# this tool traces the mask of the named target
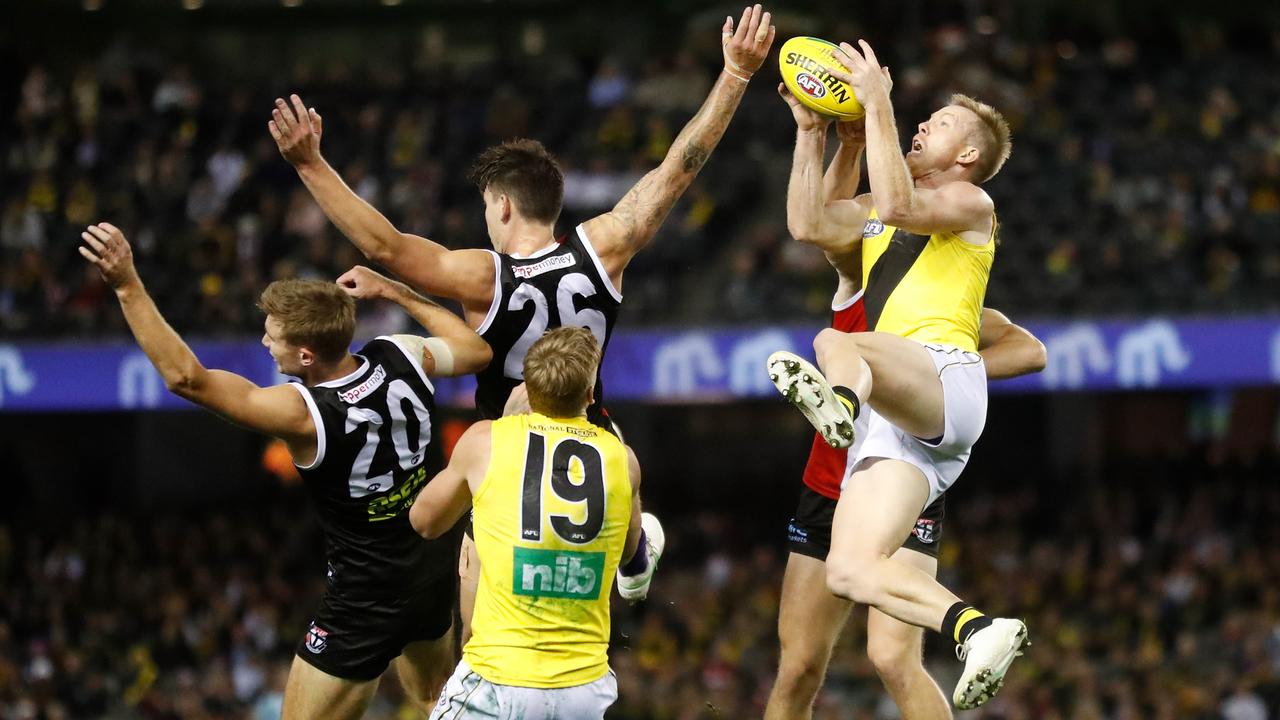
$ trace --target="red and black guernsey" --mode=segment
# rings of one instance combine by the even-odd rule
[[[523,381],[523,363],[529,348],[547,330],[564,326],[585,328],[591,331],[600,345],[602,358],[607,346],[623,299],[609,278],[582,228],[578,226],[574,232],[526,258],[493,252],[496,276],[493,302],[478,332],[493,350],[493,358],[486,369],[477,374],[476,404],[482,418],[491,419],[501,417],[510,392]],[[588,408],[588,419],[599,426],[611,427],[603,408],[603,388],[598,370],[593,404]]]
[[[436,439],[434,389],[413,351],[388,336],[368,341],[355,355],[361,367],[350,375],[310,387],[294,384],[306,401],[317,430],[317,455],[311,464],[298,469],[315,502],[326,541],[330,591],[347,598],[402,598],[438,582],[455,582],[456,552],[453,538],[426,541],[411,528],[408,511],[420,489],[443,468],[443,453]]]
[[[815,433],[810,455],[804,471],[803,483],[816,493],[834,500],[838,499],[847,463],[847,449],[834,449],[819,434]],[[860,291],[842,305],[833,305],[831,328],[843,332],[862,332],[868,329],[863,293]]]

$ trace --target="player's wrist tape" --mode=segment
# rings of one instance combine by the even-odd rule
[[[454,368],[454,358],[451,350],[446,341],[437,337],[429,337],[424,340],[423,345],[426,350],[430,352],[435,362],[435,374],[442,375],[452,375]]]
[[[746,70],[733,61],[726,52],[724,55],[724,72],[744,82],[748,82],[754,73]]]

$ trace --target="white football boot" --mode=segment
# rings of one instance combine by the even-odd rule
[[[959,709],[977,708],[993,698],[1003,685],[1004,678],[1014,658],[1021,655],[1023,646],[1029,645],[1027,628],[1022,621],[1014,619],[995,618],[990,626],[972,633],[963,644],[957,647],[957,657],[966,663],[953,695],[953,704]]]
[[[654,573],[665,548],[665,534],[662,526],[657,517],[645,511],[642,515],[642,526],[646,540],[646,551],[648,558],[648,564],[645,571],[635,576],[624,576],[619,568],[617,575],[617,587],[619,595],[630,603],[635,603],[646,599],[649,591]]]
[[[846,407],[835,394],[831,386],[819,370],[800,356],[784,351],[774,352],[768,359],[767,366],[770,379],[785,398],[799,409],[830,446],[838,449],[850,447],[855,441],[854,421]]]

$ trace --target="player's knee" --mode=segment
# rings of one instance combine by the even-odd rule
[[[775,692],[787,699],[788,703],[811,704],[820,689],[825,674],[827,663],[825,659],[814,654],[791,651],[784,648],[780,660]]]
[[[825,364],[826,360],[840,353],[841,349],[848,349],[850,342],[850,336],[846,333],[841,332],[831,328],[825,328],[816,335],[813,344],[816,356],[820,364]]]
[[[904,686],[912,673],[923,671],[922,660],[922,651],[919,632],[905,632],[903,633],[872,633],[868,635],[867,650],[868,656],[881,680],[888,687]]]
[[[836,558],[828,557],[826,579],[829,591],[838,596],[862,604],[875,604],[876,596],[875,568],[873,562],[864,562],[854,558]]]

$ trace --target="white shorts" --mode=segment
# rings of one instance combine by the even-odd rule
[[[858,420],[867,419],[865,428],[855,426],[859,441],[850,449],[844,483],[863,461],[870,458],[881,458],[902,460],[920,469],[930,486],[926,507],[943,494],[957,479],[967,463],[973,446],[979,438],[985,425],[988,400],[985,364],[979,354],[944,345],[930,344],[923,346],[929,351],[942,383],[944,398],[944,432],[941,438],[921,439],[904,432],[874,411],[869,405],[864,406]]]
[[[437,704],[429,716],[430,720],[449,720],[475,718],[491,720],[602,720],[607,709],[617,700],[617,681],[612,671],[594,682],[565,688],[529,688],[491,683],[474,672],[465,660],[460,662],[455,671],[446,684]]]

